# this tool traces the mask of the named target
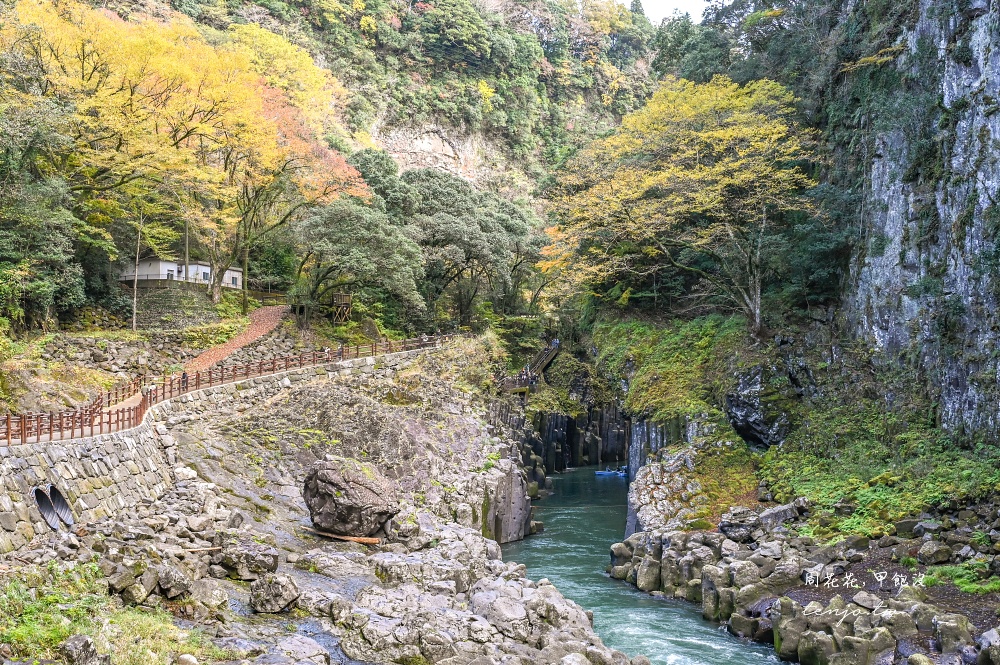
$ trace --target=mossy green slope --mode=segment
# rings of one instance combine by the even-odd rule
[[[765,379],[762,401],[785,414],[791,427],[784,443],[761,453],[747,453],[733,470],[741,479],[748,470],[767,483],[777,502],[805,495],[814,505],[811,534],[830,538],[842,533],[879,534],[889,532],[894,521],[928,508],[984,498],[1000,489],[1000,453],[989,446],[961,447],[934,422],[934,406],[908,370],[875,362],[867,350],[840,338],[830,329],[798,329],[782,346],[749,338],[741,319],[713,316],[684,321],[657,322],[625,321],[598,324],[593,332],[601,370],[627,381],[624,403],[632,413],[642,413],[658,423],[679,417],[695,417],[715,423],[723,438],[735,437],[723,410],[725,395],[735,389],[740,372],[762,365]],[[721,501],[747,491],[743,483],[724,492],[725,470],[714,469],[704,477],[718,486],[713,493]],[[788,377],[791,366],[811,378],[808,391],[797,390]],[[855,509],[851,515],[836,515],[835,504],[848,503]]]

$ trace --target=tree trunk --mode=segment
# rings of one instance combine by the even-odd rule
[[[760,337],[762,326],[762,287],[761,268],[758,261],[757,264],[751,268],[748,292],[749,300],[751,333],[756,338]]]
[[[139,259],[141,248],[141,242],[142,222],[141,218],[137,230],[137,240],[134,266],[133,285],[132,312],[132,330],[137,331],[137,291],[138,273]]]
[[[753,304],[753,308],[751,326],[751,331],[754,337],[760,338],[762,326],[762,320],[760,296],[758,288],[758,292],[755,296]]]
[[[221,278],[218,279],[214,276],[213,276],[210,289],[211,300],[213,304],[219,304],[221,301],[222,286],[221,285]]]
[[[248,264],[248,260],[249,248],[244,246],[242,254],[242,308],[242,315],[245,316],[248,314],[248,297],[247,286]]]
[[[761,298],[763,274],[764,270],[762,258],[762,246],[768,221],[766,208],[761,209],[761,225],[753,243],[748,250],[749,266],[751,307],[752,311],[751,321],[752,335],[759,340],[762,326]]]
[[[184,226],[184,276],[185,288],[187,282],[190,282],[189,240],[189,221],[185,217]]]

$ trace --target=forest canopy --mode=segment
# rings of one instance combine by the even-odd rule
[[[679,15],[652,26],[637,1],[629,8],[610,0],[446,0],[412,3],[395,0],[282,0],[235,5],[179,0],[149,16],[116,2],[98,9],[83,3],[23,0],[0,9],[0,317],[19,330],[46,327],[90,304],[120,312],[127,306],[116,276],[141,254],[209,262],[220,281],[227,266],[243,267],[250,287],[288,292],[321,312],[325,294],[348,289],[390,328],[405,330],[488,323],[496,314],[538,313],[541,294],[559,282],[554,308],[581,295],[599,306],[644,308],[683,315],[708,310],[741,311],[757,329],[769,311],[806,311],[838,297],[856,220],[857,175],[837,136],[846,108],[886,72],[866,63],[891,62],[899,12],[868,9],[849,18],[870,27],[856,35],[824,24],[824,3],[712,3],[701,24]],[[491,171],[483,177],[400,168],[379,142],[395,128],[422,128],[474,137],[490,147]],[[713,131],[694,132],[713,94],[729,105]],[[689,169],[691,146],[712,158]]]
[[[401,174],[391,156],[375,149],[349,149],[347,89],[304,48],[255,23],[229,24],[225,31],[206,31],[184,16],[129,19],[79,3],[24,0],[3,10],[0,35],[0,317],[18,330],[44,326],[90,302],[123,311],[125,298],[117,285],[119,270],[142,255],[204,260],[214,267],[210,294],[218,301],[226,268],[247,267],[251,282],[285,290],[312,307],[333,290],[352,290],[372,301],[393,300],[391,324],[405,328],[438,325],[454,317],[468,324],[474,303],[515,309],[522,304],[516,291],[532,261],[540,224],[525,205],[496,197],[444,172]]]

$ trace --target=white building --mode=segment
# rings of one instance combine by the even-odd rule
[[[185,276],[185,263],[181,262],[150,257],[140,260],[138,267],[138,278],[141,287],[141,282],[151,280],[183,281],[202,284],[209,284],[212,280],[212,269],[210,265],[203,262],[193,261],[188,264],[189,271]],[[243,279],[242,268],[231,267],[225,271],[224,277],[222,287],[243,289]],[[134,266],[130,265],[119,275],[119,280],[131,285],[135,277]]]

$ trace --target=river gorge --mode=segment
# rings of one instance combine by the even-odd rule
[[[778,662],[771,648],[739,640],[718,626],[703,619],[698,606],[678,600],[651,597],[620,581],[611,579],[605,572],[608,546],[622,538],[626,523],[627,480],[623,478],[595,476],[593,468],[577,468],[552,477],[552,494],[536,502],[536,516],[545,523],[545,531],[524,540],[506,544],[503,548],[504,560],[525,564],[530,579],[547,578],[567,597],[594,613],[594,628],[606,645],[632,655],[647,655],[655,665],[753,665]]]

